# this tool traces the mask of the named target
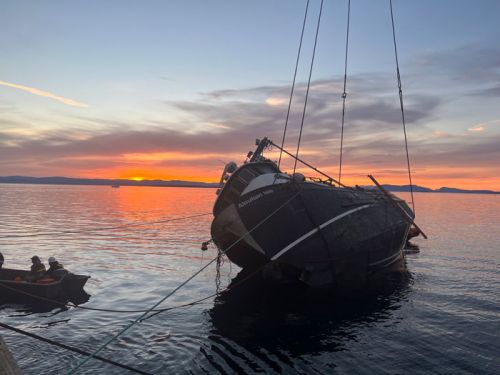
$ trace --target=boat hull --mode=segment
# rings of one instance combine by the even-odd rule
[[[377,191],[337,188],[328,185],[306,181],[297,183],[293,179],[290,183],[266,186],[241,196],[230,205],[216,215],[212,224],[212,237],[219,248],[227,252],[229,259],[244,269],[256,269],[260,267],[267,278],[279,282],[294,282],[298,280],[312,286],[336,285],[340,287],[362,285],[376,274],[400,269],[404,264],[402,250],[410,225],[388,199]],[[411,211],[404,201],[399,201],[400,205],[412,216]]]

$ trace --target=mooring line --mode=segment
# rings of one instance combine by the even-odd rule
[[[92,354],[79,348],[78,348],[49,339],[43,337],[0,322],[0,327],[4,328],[23,335],[45,342],[52,345],[57,346],[76,353],[88,356]],[[150,373],[132,367],[100,356],[94,356],[94,358],[112,365],[128,370],[132,372],[141,374],[150,375]]]
[[[76,308],[85,310],[94,311],[104,312],[119,313],[132,313],[151,312],[155,312],[159,313],[162,312],[176,309],[189,306],[201,302],[210,297],[205,297],[205,298],[184,304],[162,309],[152,310],[145,309],[135,310],[119,310],[115,309],[95,308],[86,306],[82,306],[72,303],[68,303],[55,300],[44,297],[39,296],[23,291],[10,287],[6,285],[0,284],[0,287],[2,287],[10,290],[36,299],[64,307]]]
[[[306,24],[309,5],[309,0],[307,0],[303,22],[298,51],[296,61],[293,79],[290,95],[286,117],[284,127],[283,135],[281,145],[280,153],[278,163],[278,168],[280,167],[285,140],[291,109],[292,102],[296,83],[296,79],[300,58],[302,47],[304,33]]]
[[[408,177],[410,185],[410,189],[412,210],[415,215],[415,205],[413,185],[412,180],[412,176],[408,146],[406,126],[403,96],[401,77],[400,73],[398,55],[396,39],[396,34],[394,20],[392,0],[389,1],[392,29],[393,42],[394,48],[397,78],[398,91],[399,97],[402,120],[402,124],[404,136],[406,156]]]
[[[152,317],[161,313],[186,307],[193,306],[216,296],[226,291],[231,290],[248,280],[260,271],[262,270],[263,266],[258,268],[248,276],[241,280],[225,288],[221,291],[212,294],[194,301],[183,304],[161,309],[155,309],[151,310],[147,309],[133,310],[123,310],[99,308],[95,308],[86,306],[82,306],[72,303],[68,303],[55,300],[39,296],[4,285],[0,283],[0,287],[5,288],[17,293],[29,296],[29,297],[64,307],[74,308],[92,311],[116,313],[140,313],[147,312],[152,313],[144,318],[139,322],[147,320]]]
[[[241,280],[233,284],[228,286],[225,288],[220,292],[213,293],[213,294],[202,299],[197,301],[201,302],[208,299],[216,296],[226,291],[232,290],[236,287],[242,284],[250,279],[262,270],[266,264],[263,264],[263,265],[259,267],[250,274]],[[142,322],[151,318],[163,312],[168,311],[166,310],[157,310],[157,311],[147,316],[140,321],[141,322]],[[196,303],[192,303],[193,305]]]
[[[218,255],[183,282],[155,304],[146,312],[142,314],[133,321],[125,326],[124,328],[96,349],[92,354],[81,361],[73,368],[66,374],[74,374],[86,363],[105,348],[117,338],[123,334],[129,329],[139,322],[145,317],[154,309],[183,287],[217,260]],[[248,231],[221,253],[225,254],[232,248],[240,242],[256,229],[266,222],[270,218],[276,214],[280,210],[287,205],[301,193],[300,189],[289,199],[252,228],[252,229]]]
[[[182,220],[209,215],[213,214],[210,212],[208,213],[204,213],[187,216],[161,220],[137,223],[132,223],[115,226],[86,229],[78,230],[72,230],[52,232],[44,232],[40,233],[26,234],[0,235],[0,239],[3,238],[26,238],[30,237],[51,236],[61,235],[68,234],[73,234],[88,233],[106,230],[112,230],[130,227],[138,226],[142,226],[154,224],[159,224]]]
[[[310,88],[313,69],[316,54],[316,50],[320,26],[324,0],[321,0],[318,18],[317,23],[313,49],[310,66],[307,87],[305,95],[304,103],[301,122],[299,135],[298,138],[297,147],[294,164],[293,173],[295,175],[297,164],[297,160],[299,156],[299,152],[301,144],[302,133],[303,129],[306,112],[307,107]]]

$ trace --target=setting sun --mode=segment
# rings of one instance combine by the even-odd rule
[[[142,181],[145,179],[142,177],[133,177],[131,178],[130,179],[130,180],[137,181]]]

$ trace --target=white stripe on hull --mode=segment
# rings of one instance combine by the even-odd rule
[[[345,212],[329,220],[322,224],[318,227],[313,229],[307,233],[298,238],[274,255],[271,259],[272,262],[277,259],[301,242],[318,232],[322,229],[331,224],[353,213],[372,206],[371,204],[367,204]]]
[[[389,261],[392,261],[388,263],[390,263],[394,260],[396,260],[392,258],[395,258],[400,255],[400,251],[397,252],[390,256],[381,260],[369,264],[370,267],[373,266]]]
[[[391,261],[388,264],[384,265],[386,267],[393,263],[397,258],[398,255],[402,255],[401,253],[406,241],[410,227],[409,225],[407,229],[406,229],[402,244],[400,246],[398,252],[388,257],[378,261],[369,264],[370,267],[378,265],[389,260]],[[391,258],[396,258],[394,259]]]

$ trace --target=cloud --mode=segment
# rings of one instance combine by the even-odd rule
[[[474,126],[470,128],[468,128],[468,131],[471,132],[482,132],[486,129],[485,128],[484,126],[483,126],[478,125]]]
[[[224,129],[226,130],[231,129],[231,128],[227,126],[222,124],[208,123],[207,124],[207,125],[213,128],[218,129]]]
[[[495,100],[500,97],[500,46],[485,46],[483,41],[445,50],[432,51],[415,59],[408,69],[409,77],[408,86],[423,93],[431,91],[436,94],[440,93],[448,102],[454,101],[457,105],[464,106],[465,102],[472,110],[484,104],[485,100],[491,101],[492,105],[488,110],[492,116],[494,112]],[[454,113],[459,113],[455,108]],[[449,115],[454,116],[451,111]]]
[[[469,95],[471,96],[490,97],[500,97],[500,83],[496,84],[496,85],[472,91]]]
[[[432,133],[433,138],[434,137],[447,137],[448,135],[447,133],[439,130],[437,130]]]
[[[264,98],[279,98],[289,95],[290,86],[257,87],[240,90],[225,90],[204,94],[202,100],[165,102],[168,112],[173,108],[183,114],[183,128],[151,123],[135,124],[123,122],[115,123],[107,119],[90,118],[91,123],[106,124],[106,129],[98,132],[82,129],[67,130],[63,133],[54,131],[41,132],[35,136],[27,134],[0,132],[0,151],[6,159],[15,160],[64,159],[91,155],[102,157],[120,157],[125,154],[158,153],[188,153],[196,156],[188,159],[194,163],[210,154],[226,160],[226,154],[243,155],[252,147],[255,138],[267,136],[275,140],[281,139],[286,113],[284,106],[269,106]],[[375,94],[363,96],[364,88],[368,89],[382,81],[385,77],[372,78],[368,81],[362,77],[353,77],[350,101],[347,106],[346,135],[351,143],[368,136],[372,139],[378,135],[389,140],[395,132],[401,134],[401,116],[397,96],[392,87],[386,91],[379,88]],[[341,79],[317,80],[312,83],[306,117],[303,142],[305,150],[330,150],[330,157],[337,152],[337,146],[340,129],[341,101]],[[409,100],[406,114],[409,127],[420,128],[424,120],[433,114],[440,102],[436,97],[415,95]],[[290,115],[287,142],[288,148],[293,148],[297,138],[303,107],[303,100],[306,88],[305,84],[298,84]]]
[[[55,95],[55,94],[35,88],[16,84],[3,81],[0,80],[0,85],[18,89],[31,93],[35,95],[45,97],[56,100],[70,106],[79,107],[88,107],[88,105],[83,103],[78,102],[74,100]]]
[[[416,66],[412,68],[416,70],[421,74],[432,73],[432,75],[441,74],[445,75],[457,81],[469,82],[467,81],[483,82],[500,81],[500,47],[486,47],[480,44],[468,44],[453,49],[436,51],[427,54],[422,56],[416,60]]]
[[[279,106],[283,105],[286,101],[284,98],[270,97],[265,100],[266,104],[270,105],[271,106]]]
[[[194,179],[217,180],[221,170],[220,160],[241,162],[254,143],[254,139],[267,136],[277,142],[281,140],[287,107],[266,104],[266,98],[280,98],[289,95],[290,86],[267,86],[236,90],[225,90],[203,94],[200,100],[164,102],[166,113],[181,112],[182,128],[168,121],[114,122],[106,118],[93,118],[88,121],[107,125],[97,132],[83,128],[41,132],[36,135],[20,132],[0,132],[0,175],[17,174],[88,176],[112,176],[110,171],[135,170],[153,170],[159,178],[189,176]],[[346,175],[364,176],[368,173],[386,173],[385,183],[395,176],[404,182],[405,170],[404,146],[401,125],[401,116],[397,94],[392,86],[382,84],[386,77],[370,77],[356,76],[351,79],[351,86],[348,98],[344,141],[345,151],[344,157]],[[406,97],[406,116],[411,159],[417,173],[429,174],[437,168],[455,168],[454,173],[467,169],[471,178],[484,175],[486,167],[493,173],[499,174],[496,160],[500,160],[500,136],[476,130],[473,136],[435,131],[426,127],[428,121],[437,117],[443,100],[433,94],[419,95],[413,94]],[[338,154],[341,108],[341,79],[313,81],[307,109],[302,147],[304,159],[329,173],[336,173],[338,166]],[[293,150],[296,144],[302,112],[306,85],[298,83],[291,109],[286,147]],[[470,129],[484,127],[484,124],[474,124]]]

